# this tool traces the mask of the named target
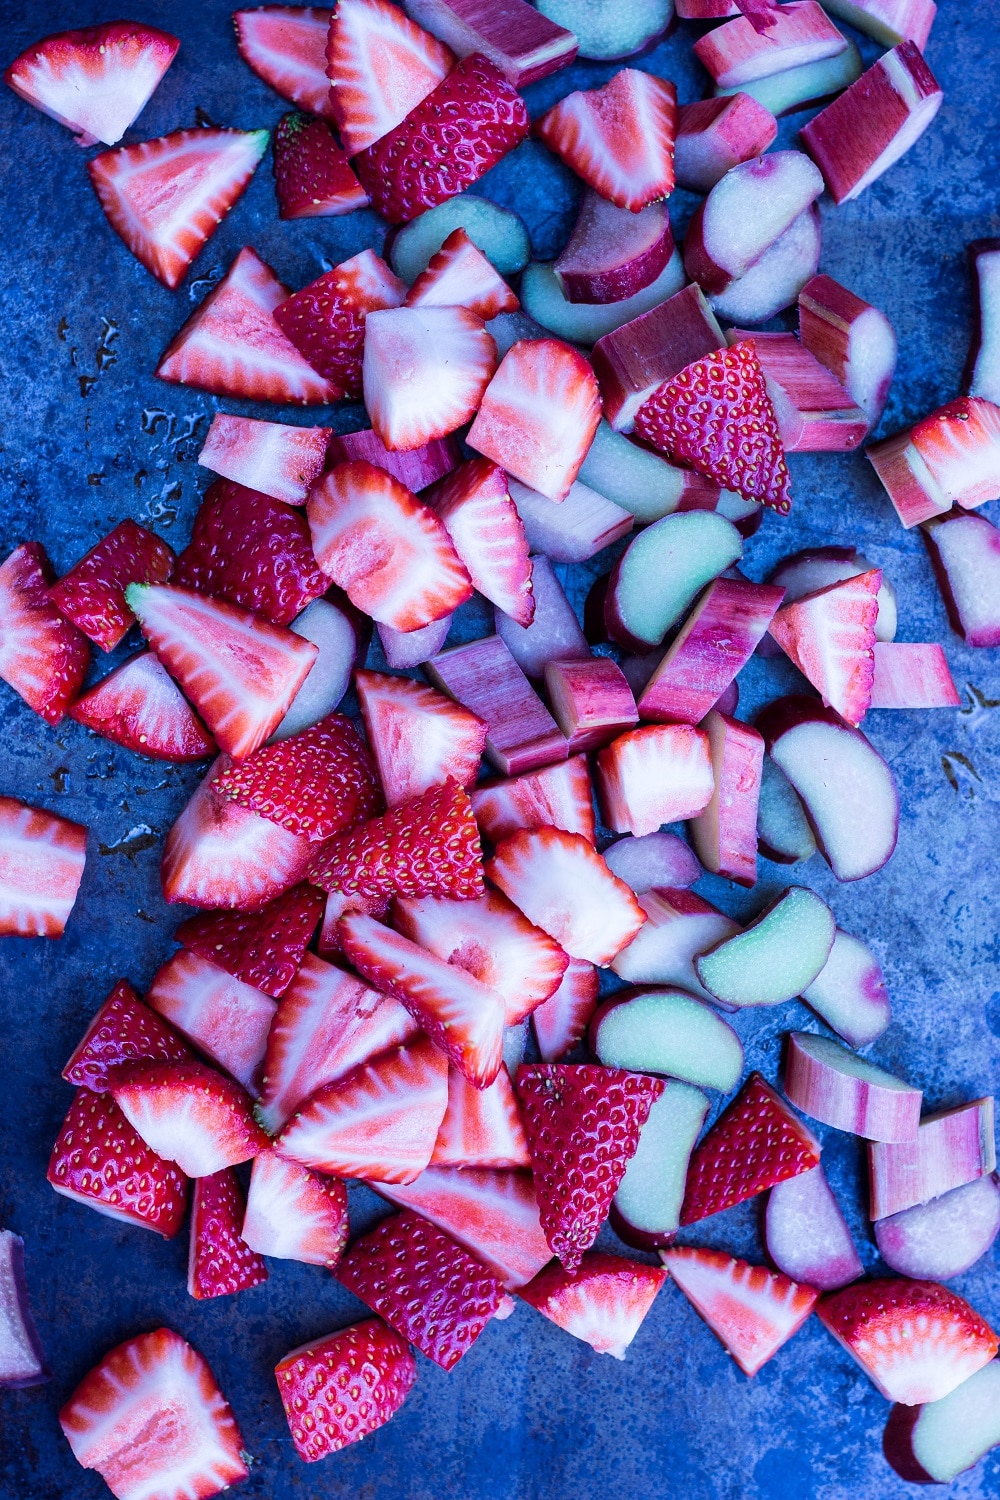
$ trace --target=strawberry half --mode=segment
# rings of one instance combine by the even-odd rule
[[[306,506],[314,551],[321,568],[346,592],[352,604],[376,620],[402,631],[414,631],[448,614],[472,596],[472,584],[442,523],[399,481],[365,460],[337,465],[314,486]]]
[[[508,350],[488,387],[468,435],[469,445],[532,489],[555,501],[565,500],[589,450],[601,416],[601,403],[596,377],[584,355],[559,339],[519,340]]]
[[[952,401],[922,420],[911,430],[910,441],[926,465],[932,480],[948,503],[956,503],[965,508],[973,508],[1000,497],[1000,406],[981,396],[970,396]]]
[[[347,914],[340,922],[341,939],[347,959],[373,987],[397,1000],[406,1007],[432,1039],[475,1087],[484,1088],[493,1082],[501,1066],[505,1010],[503,999],[464,971],[445,962],[364,914]]]
[[[364,401],[374,430],[388,449],[410,451],[454,432],[473,416],[496,369],[496,346],[480,318],[465,307],[394,307],[370,313],[366,319],[363,364]]]
[[[257,911],[197,914],[181,924],[174,934],[174,939],[188,949],[215,964],[236,978],[278,1000],[291,985],[322,914],[324,905],[321,893],[307,884],[301,884],[279,896]]]
[[[388,808],[410,801],[449,778],[467,789],[473,786],[478,774],[486,736],[486,723],[430,686],[405,678],[358,669],[355,675],[355,685],[368,739]]]
[[[77,133],[77,144],[89,147],[99,141],[113,146],[140,113],[174,59],[181,43],[174,36],[143,23],[120,21],[54,34],[31,45],[4,71],[4,81],[25,101]]]
[[[578,755],[557,764],[518,776],[484,783],[473,790],[471,796],[474,812],[482,834],[496,845],[518,830],[534,831],[549,826],[580,835],[593,845],[596,838],[593,792],[586,756]]]
[[[295,1449],[302,1460],[312,1463],[367,1436],[389,1421],[404,1402],[416,1378],[416,1363],[407,1343],[379,1318],[370,1318],[292,1351],[275,1367],[275,1375]],[[364,1371],[363,1381],[358,1379],[358,1371]]]
[[[135,1063],[123,1067],[112,1083],[111,1094],[127,1120],[152,1150],[169,1161],[175,1161],[188,1177],[209,1176],[225,1167],[249,1160],[270,1143],[253,1118],[251,1100],[237,1084],[202,1063],[193,1062]]]
[[[877,597],[882,578],[881,570],[875,568],[858,576],[843,580],[804,596],[778,610],[768,626],[769,633],[794,664],[821,694],[822,701],[855,726],[861,722],[870,706],[874,676],[875,627],[879,608]]]
[[[523,523],[509,493],[506,474],[494,464],[483,458],[468,461],[432,488],[425,497],[445,526],[476,589],[505,614],[524,627],[530,626],[535,614],[530,551]]]
[[[173,581],[178,586],[243,607],[277,625],[287,625],[330,587],[330,581],[317,565],[304,516],[281,501],[226,480],[218,480],[209,485],[196,516],[189,545],[178,558]]]
[[[351,168],[330,124],[322,118],[291,112],[281,118],[275,133],[274,154],[274,173],[279,216],[283,220],[344,215],[368,204],[368,197]]]
[[[342,393],[336,386],[321,378],[287,338],[273,316],[276,308],[289,297],[289,290],[250,246],[241,250],[221,283],[210,293],[177,333],[164,353],[154,373],[164,381],[207,390],[217,395],[256,400],[314,405],[337,401]]]
[[[279,725],[319,653],[315,644],[242,608],[172,585],[130,585],[126,596],[151,647],[199,711],[221,748],[236,757],[247,756],[265,741]]]
[[[464,306],[486,321],[506,312],[515,312],[520,306],[519,299],[463,228],[459,227],[450,233],[423,271],[416,277],[405,298],[407,306]]]
[[[339,1179],[320,1176],[268,1149],[254,1158],[242,1235],[247,1244],[260,1254],[334,1268],[346,1249],[349,1231],[347,1190]]]
[[[527,136],[530,124],[524,101],[501,72],[480,53],[465,58],[392,130],[354,159],[355,169],[376,210],[392,223],[404,223],[471,186]]]
[[[310,487],[323,470],[327,448],[332,432],[330,428],[292,426],[219,412],[214,416],[198,459],[199,464],[249,490],[259,492],[291,505],[304,504]]]
[[[63,618],[48,594],[52,581],[49,562],[41,543],[26,543],[13,550],[0,567],[0,676],[36,712],[52,725],[58,724],[78,694],[89,664],[89,646],[83,634]]]
[[[137,259],[167,287],[176,289],[201,249],[245,191],[267,147],[270,134],[266,129],[249,132],[230,129],[196,128],[104,152],[88,163],[89,176],[108,221]]]
[[[143,651],[115,669],[80,697],[69,710],[70,717],[113,743],[151,758],[176,762],[188,762],[203,759],[216,753],[216,743],[154,653]]]
[[[308,363],[345,397],[360,398],[362,392],[362,368],[366,317],[370,312],[401,306],[406,294],[406,285],[373,250],[367,249],[341,263],[283,301],[275,310],[275,321]]]
[[[638,212],[653,202],[671,195],[674,185],[674,143],[677,125],[677,92],[673,83],[646,72],[625,67],[600,89],[572,92],[541,117],[534,128],[537,135],[592,189],[619,207]]]
[[[861,1281],[821,1298],[817,1310],[821,1322],[869,1376],[885,1399],[911,1407],[942,1399],[998,1354],[998,1337],[989,1325],[964,1299],[935,1282],[900,1278]]]
[[[260,1100],[255,1113],[271,1135],[277,1134],[299,1106],[315,1092],[374,1056],[415,1040],[420,1028],[398,1001],[367,987],[358,978],[307,953],[292,983],[282,997],[268,1036]]]
[[[187,1038],[205,1057],[236,1080],[252,1096],[256,1096],[258,1071],[263,1058],[268,1033],[277,1002],[198,955],[182,948],[163,964],[154,976],[147,994],[147,1003]]]
[[[50,588],[50,596],[61,614],[106,652],[113,650],[127,634],[136,619],[125,601],[125,589],[131,583],[166,583],[172,575],[176,560],[172,549],[156,535],[131,520],[125,520],[91,549],[72,570]]]
[[[62,1077],[74,1085],[99,1093],[107,1092],[111,1084],[110,1070],[124,1063],[139,1060],[155,1061],[186,1060],[191,1058],[190,1048],[153,1010],[143,1004],[127,980],[119,980],[95,1015],[62,1071]]]
[[[87,828],[44,810],[28,806],[15,799],[0,796],[0,936],[60,938],[76,901],[86,862]]]
[[[583,960],[571,959],[558,989],[532,1013],[532,1024],[541,1059],[546,1062],[559,1062],[584,1037],[598,1003],[599,989],[599,976],[594,965]]]
[[[588,1250],[583,1256],[578,1270],[571,1276],[559,1262],[547,1267],[529,1283],[519,1289],[518,1295],[549,1320],[574,1337],[588,1343],[597,1353],[623,1360],[666,1277],[665,1271],[615,1255]]]
[[[723,487],[786,515],[790,509],[790,482],[774,408],[751,340],[718,350],[688,366],[646,400],[635,415],[635,433],[668,458],[688,466]]]
[[[819,1294],[814,1288],[794,1282],[786,1276],[712,1249],[674,1246],[659,1253],[676,1284],[726,1348],[745,1375],[754,1376],[811,1314]]]
[[[209,1497],[249,1476],[241,1433],[205,1359],[171,1329],[162,1328],[132,1339],[111,1350],[83,1380],[59,1413],[59,1422],[77,1460],[84,1468],[97,1470],[118,1500],[141,1500],[145,1497]]]
[[[412,1042],[363,1063],[339,1079],[323,1086],[298,1108],[277,1139],[275,1148],[279,1154],[319,1172],[353,1178],[411,1183],[428,1164],[447,1104],[447,1060],[428,1037],[418,1037]]]
[[[329,102],[329,84],[325,69],[326,43],[333,9],[279,5],[236,11],[233,16],[240,55],[250,68],[281,96],[304,110],[332,117]]]
[[[542,1226],[551,1249],[572,1276],[608,1216],[611,1202],[639,1142],[639,1134],[653,1103],[665,1089],[664,1080],[597,1065],[521,1064],[515,1080],[532,1160]]]
[[[195,1182],[193,1189],[187,1288],[190,1295],[199,1300],[234,1294],[257,1286],[268,1279],[267,1268],[261,1256],[253,1251],[240,1235],[246,1203],[234,1171],[229,1168]]]
[[[362,151],[392,131],[448,74],[456,60],[450,49],[407,17],[401,9],[385,0],[338,0],[329,30],[326,54],[326,70],[330,83],[330,106],[349,156]]]
[[[355,1241],[336,1272],[337,1280],[444,1370],[451,1370],[472,1346],[500,1306],[504,1293],[500,1280],[446,1235],[415,1212],[405,1211],[382,1220],[372,1231]]]
[[[140,1138],[110,1095],[81,1088],[74,1098],[52,1150],[46,1178],[56,1192],[112,1218],[153,1230],[168,1239],[176,1235],[182,1226],[187,1206],[187,1177],[171,1162],[163,1159]]]
[[[820,1147],[815,1138],[757,1072],[752,1074],[734,1099],[695,1148],[690,1161],[680,1224],[688,1225],[740,1203],[789,1178],[814,1168],[820,1160]]]
[[[459,1070],[450,1068],[448,1080],[448,1105],[438,1133],[431,1159],[431,1165],[482,1168],[509,1168],[530,1167],[531,1160],[519,1107],[510,1077],[505,1067],[501,1067],[493,1083],[483,1090],[473,1087]]]

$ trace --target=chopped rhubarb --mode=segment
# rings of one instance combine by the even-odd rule
[[[795,1031],[789,1035],[785,1072],[785,1089],[790,1101],[805,1113],[824,1123],[875,1142],[912,1142],[918,1134],[922,1091],[914,1088],[828,1037]]]
[[[877,1221],[928,1201],[995,1171],[994,1098],[985,1097],[923,1118],[913,1139],[894,1142],[872,1141],[868,1148],[870,1179],[870,1218]]]
[[[598,379],[606,419],[615,431],[631,431],[637,411],[656,390],[691,364],[724,345],[725,339],[700,287],[694,283],[656,307],[600,338],[593,348],[594,369]]]
[[[487,724],[485,751],[487,757],[504,775],[514,775],[567,758],[567,740],[500,638],[493,636],[443,652],[425,665],[428,674],[436,685]]]

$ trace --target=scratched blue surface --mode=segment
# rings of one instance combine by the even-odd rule
[[[890,1500],[916,1492],[893,1476],[879,1453],[886,1404],[813,1319],[752,1382],[745,1379],[672,1287],[662,1291],[624,1364],[597,1357],[526,1308],[492,1327],[450,1376],[422,1358],[415,1392],[394,1421],[364,1444],[310,1468],[293,1455],[271,1371],[288,1348],[359,1317],[362,1307],[321,1270],[274,1262],[270,1282],[238,1298],[198,1305],[185,1294],[186,1232],[170,1244],[59,1199],[43,1180],[49,1149],[72,1094],[57,1074],[88,1019],[119,974],[144,987],[166,954],[178,915],[161,901],[159,845],[201,773],[155,765],[109,746],[70,722],[53,732],[0,686],[0,790],[85,822],[92,832],[81,896],[62,942],[4,940],[0,948],[0,1222],[25,1236],[33,1305],[56,1378],[46,1388],[0,1395],[0,1498],[89,1500],[107,1493],[99,1477],[76,1467],[56,1425],[56,1411],[84,1372],[116,1341],[166,1321],[209,1357],[258,1462],[242,1492],[248,1499],[465,1500],[630,1500],[648,1493],[704,1500]],[[279,224],[267,164],[175,294],[157,285],[106,226],[69,133],[0,89],[0,307],[0,555],[24,539],[41,538],[60,572],[124,515],[151,524],[182,546],[207,477],[194,461],[216,401],[154,380],[155,357],[242,244],[251,243],[295,287],[384,235],[374,214]],[[922,1087],[931,1107],[993,1091],[1000,1045],[995,856],[1000,778],[1000,666],[996,653],[968,650],[950,633],[919,537],[902,532],[862,457],[795,458],[793,517],[768,520],[747,550],[747,572],[760,579],[781,554],[818,542],[858,543],[897,585],[901,640],[943,640],[966,706],[957,714],[873,713],[865,728],[893,765],[905,803],[898,851],[886,870],[859,885],[839,887],[818,858],[793,872],[828,898],[842,925],[871,941],[887,972],[895,1019],[872,1056]],[[959,392],[970,321],[963,247],[970,238],[997,233],[996,0],[942,0],[927,55],[947,94],[938,121],[908,157],[855,204],[824,208],[823,268],[889,312],[900,334],[902,362],[883,428],[890,432]],[[196,106],[221,125],[273,126],[286,107],[239,62],[225,3],[137,0],[126,12],[178,33],[183,50],[129,139],[194,124]],[[559,250],[577,190],[539,144],[526,143],[484,182],[482,192],[522,211],[541,257]],[[109,18],[118,6],[0,0],[1,62],[47,31]],[[861,1209],[861,1150],[851,1138],[824,1131],[827,1165],[872,1271],[880,1264]],[[795,1004],[737,1020],[751,1064],[776,1077],[780,1032],[813,1020]],[[698,97],[704,85],[685,25],[639,64],[677,80],[682,101]],[[751,1204],[685,1236],[759,1259],[758,1209]],[[706,878],[703,892],[737,915],[755,912],[787,877],[765,862],[753,894]],[[953,1284],[989,1318],[1000,1320],[1000,1277],[992,1254]],[[533,115],[574,86],[604,81],[612,67],[585,63],[528,89]],[[792,683],[792,669],[757,662],[744,674],[746,710]],[[1000,1462],[995,1456],[951,1488],[962,1497],[996,1495]],[[360,1187],[350,1192],[358,1227],[380,1210],[375,1197]],[[359,408],[340,408],[331,419],[343,428],[359,425]],[[680,230],[694,203],[678,193],[672,211]],[[572,578],[577,603],[600,564]],[[331,420],[329,414],[282,414],[290,421]],[[783,124],[789,142],[804,116]]]

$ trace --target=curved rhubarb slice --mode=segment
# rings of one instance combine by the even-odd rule
[[[647,0],[627,6],[609,5],[594,5],[588,0],[540,0],[538,8],[543,16],[574,33],[578,41],[578,55],[580,59],[615,60],[630,57],[642,52],[667,30],[673,18],[673,0]]]
[[[628,1164],[612,1204],[610,1223],[620,1238],[637,1249],[649,1250],[671,1243],[679,1226],[689,1159],[710,1106],[706,1095],[688,1084],[668,1079],[663,1093],[654,1101],[640,1135],[638,1148]]]
[[[837,928],[830,954],[824,967],[813,982],[803,990],[801,998],[834,1030],[856,1049],[867,1046],[885,1031],[891,1019],[891,1008],[883,973],[872,951],[865,943]]]
[[[533,262],[524,269],[519,290],[523,310],[544,330],[572,343],[589,346],[643,314],[657,307],[682,289],[685,277],[680,251],[675,250],[660,273],[648,286],[620,301],[605,303],[572,303],[565,295],[551,262]]]
[[[687,844],[678,835],[660,831],[638,837],[622,836],[602,852],[609,869],[640,895],[653,889],[684,888],[694,884],[703,872]]]
[[[604,1065],[663,1075],[697,1086],[727,1093],[737,1084],[743,1069],[743,1047],[735,1031],[709,1006],[681,991],[665,989],[636,992],[623,991],[602,1004],[589,1025],[589,1048]]]
[[[975,1465],[1000,1443],[1000,1362],[992,1361],[967,1379],[948,1396],[916,1407],[897,1404],[891,1410],[883,1437],[883,1451],[888,1462],[903,1479],[912,1483],[948,1483]]]
[[[779,151],[742,163],[727,173],[697,210],[685,240],[685,266],[689,276],[710,295],[721,293],[736,279],[743,277],[820,195],[824,187],[821,174],[807,156],[798,151]]]
[[[24,1270],[24,1241],[10,1230],[0,1230],[0,1388],[19,1389],[43,1383],[52,1378],[45,1359],[31,1310]]]
[[[826,1124],[876,1142],[911,1142],[918,1135],[922,1091],[909,1085],[831,1039],[810,1033],[794,1032],[789,1035],[785,1069],[785,1090],[790,1100],[805,1113]]]
[[[615,303],[635,295],[658,277],[673,255],[674,243],[666,208],[662,202],[653,203],[637,213],[616,206],[591,189],[583,195],[571,237],[553,265],[553,270],[569,302],[589,304]]]
[[[870,1214],[873,1222],[932,1200],[966,1183],[995,1172],[994,1099],[989,1096],[924,1117],[913,1139],[897,1143],[873,1143],[869,1146]]]
[[[757,827],[759,852],[766,858],[778,863],[789,864],[810,858],[816,851],[816,841],[799,797],[783,773],[769,756],[764,756],[758,802]]]
[[[675,985],[714,1003],[718,1000],[701,984],[694,967],[698,956],[739,932],[738,925],[699,895],[686,889],[652,889],[639,895],[639,903],[646,915],[646,921],[635,938],[612,960],[612,968],[622,979],[635,984]]]
[[[993,1175],[977,1179],[931,1200],[877,1221],[874,1231],[880,1254],[888,1266],[902,1275],[919,1279],[947,1280],[962,1274],[986,1254],[1000,1231],[1000,1189]]]
[[[846,1285],[863,1275],[864,1269],[845,1221],[820,1164],[810,1170],[776,1185],[770,1191],[766,1210],[765,1229],[767,1252],[773,1262],[785,1275],[823,1291],[831,1291]]]
[[[779,1004],[797,996],[818,976],[830,956],[836,928],[832,912],[814,892],[803,887],[791,887],[779,896],[753,924],[695,961],[700,980],[719,1000],[736,1007]]]
[[[393,270],[408,283],[414,283],[456,228],[461,228],[501,275],[507,277],[522,271],[530,259],[531,247],[527,230],[518,215],[486,199],[470,193],[463,194],[426,211],[400,229],[393,239],[389,254]]]
[[[642,650],[658,644],[673,624],[683,615],[704,587],[742,557],[744,543],[734,525],[712,512],[699,510],[669,515],[645,529],[630,544],[613,571],[605,604],[605,622],[613,638],[627,649]]]

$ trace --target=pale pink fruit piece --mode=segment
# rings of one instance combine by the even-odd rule
[[[595,824],[590,777],[586,757],[576,756],[546,768],[503,780],[482,784],[471,793],[473,809],[482,834],[495,845],[519,829],[531,831],[548,826],[579,834],[593,844],[595,840]]]
[[[777,151],[734,167],[714,188],[693,217],[685,242],[685,269],[709,296],[723,292],[734,279],[744,276],[821,194],[824,180],[814,164],[799,151]]]
[[[875,624],[878,610],[877,597],[881,582],[881,570],[873,570],[830,585],[782,607],[771,621],[768,632],[821,695],[825,705],[834,709],[850,724],[856,726],[864,717],[870,705],[874,667]]]
[[[593,657],[586,661],[555,661],[546,664],[544,674],[546,692],[552,712],[567,741],[570,754],[589,751],[606,745],[621,732],[637,724],[639,716],[631,690],[620,668],[608,657]]]
[[[496,349],[480,318],[464,307],[381,308],[366,315],[363,371],[364,401],[375,431],[389,450],[418,449],[455,431],[469,420],[479,405],[496,368]]]
[[[696,816],[709,804],[715,784],[708,734],[687,724],[649,725],[624,733],[598,754],[596,790],[605,823],[616,832],[640,836],[654,832],[663,825]]]
[[[883,1451],[888,1462],[903,1479],[913,1483],[948,1483],[976,1464],[1000,1443],[1000,1361],[993,1360],[968,1378],[948,1396],[919,1406],[893,1405],[883,1436]]]
[[[319,654],[269,743],[288,738],[311,727],[337,708],[347,690],[362,647],[354,624],[344,612],[326,599],[316,599],[290,624],[289,630],[316,645]]]
[[[984,517],[958,513],[927,524],[923,529],[924,538],[953,629],[972,647],[987,647],[1000,644],[1000,531]]]
[[[391,668],[405,670],[426,663],[443,649],[449,633],[453,616],[449,614],[417,630],[401,631],[383,622],[377,622],[377,630],[387,664]]]
[[[901,1274],[919,1279],[948,1280],[965,1272],[990,1249],[1000,1231],[1000,1189],[993,1175],[976,1179],[929,1201],[877,1221],[874,1230],[879,1251],[888,1266]]]
[[[678,131],[675,146],[675,171],[678,187],[707,194],[732,167],[762,155],[773,142],[777,133],[777,123],[772,113],[747,93],[737,93],[729,97],[709,99],[682,106],[679,111]]]
[[[866,415],[870,429],[876,425],[885,406],[896,368],[897,352],[896,335],[887,316],[826,275],[816,275],[804,286],[799,295],[799,336],[803,343],[835,376]]]
[[[420,491],[454,470],[462,461],[462,452],[457,438],[451,435],[427,443],[418,448],[402,451],[389,451],[371,427],[346,433],[334,434],[330,437],[326,464],[331,468],[341,463],[356,460],[365,460],[383,469],[415,493]]]
[[[689,833],[700,861],[706,870],[747,887],[754,885],[757,877],[757,819],[764,750],[763,738],[754,728],[713,709],[704,719],[702,727],[708,734],[715,783],[712,798],[704,809],[689,825]]]
[[[988,1096],[922,1118],[914,1139],[895,1143],[874,1142],[869,1146],[870,1216],[874,1222],[924,1203],[995,1171],[994,1099]]]
[[[934,480],[925,462],[913,444],[911,432],[908,430],[867,447],[865,453],[890,499],[901,523],[906,529],[944,515],[951,507],[951,503]]]
[[[821,248],[821,217],[816,205],[812,205],[796,217],[780,237],[766,249],[757,262],[710,299],[713,310],[718,316],[734,323],[754,326],[766,321],[794,304],[803,287],[817,273]]]
[[[801,998],[833,1029],[855,1048],[867,1046],[885,1031],[891,1019],[891,1007],[882,970],[870,948],[859,939],[837,929],[829,958],[817,977],[803,992]]]
[[[486,56],[517,89],[570,64],[577,53],[577,39],[572,30],[554,22],[525,0],[407,0],[407,13],[424,28],[443,42],[460,58],[476,53]]]
[[[603,851],[603,857],[613,873],[640,895],[654,888],[682,888],[692,885],[703,873],[698,861],[687,844],[678,835],[661,830],[639,837],[626,835],[618,839]]]
[[[564,500],[558,504],[511,478],[510,493],[522,521],[531,551],[544,554],[556,562],[577,563],[586,561],[633,530],[634,515],[580,481],[574,482]]]
[[[581,200],[576,222],[569,241],[552,266],[569,303],[600,304],[617,302],[634,295],[655,281],[670,260],[674,250],[674,243],[665,203],[656,202],[637,213],[616,206],[589,188]]]
[[[509,1072],[502,1066],[491,1086],[481,1090],[472,1086],[461,1072],[453,1068],[448,1071],[448,1102],[431,1158],[431,1165],[470,1168],[522,1168],[530,1166],[531,1160],[518,1103]]]
[[[442,652],[424,665],[432,682],[487,724],[485,755],[504,775],[514,775],[567,758],[567,741],[500,637],[495,635]]]
[[[592,655],[578,620],[548,559],[543,553],[531,557],[531,575],[534,615],[530,625],[521,625],[498,607],[494,612],[495,630],[527,677],[537,678],[543,677],[546,664],[551,661],[588,661]]]
[[[787,1277],[714,1250],[680,1247],[660,1251],[660,1256],[677,1285],[727,1349],[745,1375],[753,1376],[795,1333],[812,1311],[819,1294],[814,1288],[796,1283]]]
[[[789,1035],[785,1069],[785,1092],[792,1103],[809,1116],[833,1127],[875,1141],[904,1142],[913,1140],[919,1128],[922,1093],[831,1039],[809,1033],[794,1032]]]
[[[771,572],[768,582],[783,589],[786,605],[838,582],[872,571],[874,565],[854,547],[824,546],[795,553],[781,560]],[[875,641],[891,641],[895,636],[897,625],[897,606],[895,592],[883,569],[881,583],[877,594],[878,610],[875,625]],[[761,655],[774,655],[777,649],[766,637],[758,648]]]
[[[834,1290],[850,1283],[862,1275],[864,1270],[849,1230],[821,1166],[779,1183],[770,1190],[766,1209],[765,1230],[767,1252],[778,1269],[794,1280],[804,1282],[822,1291]]]
[[[742,1074],[744,1055],[739,1036],[712,1007],[678,989],[649,989],[640,991],[622,991],[603,1002],[590,1022],[588,1041],[590,1049],[602,1064],[636,1072],[660,1074],[700,1087],[727,1093],[734,1089]]]
[[[716,998],[700,983],[695,967],[696,957],[740,931],[738,924],[694,892],[683,889],[656,889],[640,894],[639,901],[647,919],[636,938],[613,959],[612,967],[619,976],[630,983],[676,985],[717,1004]]]
[[[725,338],[700,286],[690,285],[646,312],[601,337],[594,346],[592,358],[601,393],[605,418],[614,431],[631,432],[638,409],[664,384],[688,366],[725,345]]]
[[[230,480],[293,505],[304,504],[310,486],[322,471],[332,430],[328,428],[291,426],[219,412],[214,416],[198,458],[199,464]]]
[[[709,1110],[709,1100],[700,1090],[678,1080],[668,1079],[663,1093],[653,1104],[641,1130],[638,1148],[629,1162],[613,1202],[610,1219],[614,1231],[628,1244],[646,1250],[669,1244],[679,1227],[688,1161]]]
[[[976,285],[976,325],[969,358],[968,390],[971,395],[978,395],[1000,404],[1000,239],[986,239],[972,242],[967,249]]]
[[[788,887],[752,924],[697,959],[695,965],[701,984],[721,1002],[735,1007],[776,1005],[800,995],[822,970],[832,949],[836,923],[827,905],[812,891],[803,887]]]
[[[918,709],[959,707],[961,702],[942,647],[936,643],[920,643],[882,642],[876,640],[874,647],[874,673],[870,707],[874,709]]]
[[[0,1230],[0,1388],[19,1389],[43,1383],[51,1378],[31,1312],[24,1270],[24,1241],[10,1230]]]
[[[960,397],[932,413],[911,428],[910,441],[925,464],[936,487],[946,500],[968,509],[1000,497],[1000,408],[983,397]]]
[[[438,307],[461,306],[469,309],[485,321],[504,313],[514,312],[520,307],[517,297],[462,227],[453,231],[409,289],[403,304],[408,307]]]

